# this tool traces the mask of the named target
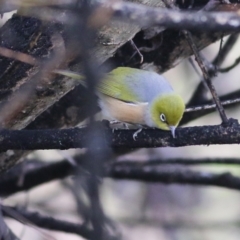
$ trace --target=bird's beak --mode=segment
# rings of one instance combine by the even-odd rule
[[[173,138],[175,138],[175,131],[176,127],[174,126],[169,126],[169,128],[172,134]]]

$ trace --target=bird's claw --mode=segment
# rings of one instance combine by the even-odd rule
[[[133,135],[134,142],[135,140],[136,142],[136,138],[138,134],[142,131],[142,128],[138,129]]]

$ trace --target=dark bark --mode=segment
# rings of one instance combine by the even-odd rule
[[[30,212],[24,209],[17,208],[6,206],[2,206],[3,215],[6,217],[9,217],[21,222],[22,222],[27,225],[32,225],[40,227],[45,229],[57,231],[61,231],[67,233],[72,233],[80,236],[87,239],[91,239],[93,235],[93,231],[85,226],[80,224],[59,220],[49,216],[44,216],[37,212]]]
[[[185,159],[155,160],[143,162],[134,161],[107,163],[104,168],[104,176],[115,179],[130,180],[170,184],[180,184],[217,186],[231,189],[240,190],[240,178],[229,173],[213,173],[206,171],[192,171],[191,169],[181,168],[172,164],[185,165],[210,164],[215,164],[215,166],[219,164],[240,164],[240,159],[231,159],[227,158],[225,159]],[[26,161],[16,166],[0,177],[0,196],[7,196],[22,191],[29,190],[40,185],[54,180],[61,179],[74,174],[76,170],[67,160],[63,161],[50,163],[34,161]],[[88,166],[84,160],[84,156],[76,156],[75,160],[84,170],[83,172],[79,171],[79,176],[84,175],[85,170],[88,170]]]
[[[104,127],[101,137],[93,143],[97,149],[103,149],[102,141],[106,141],[105,148],[110,147],[117,148],[144,148],[167,147],[178,147],[198,145],[232,144],[240,144],[240,126],[236,120],[230,119],[226,125],[200,126],[193,127],[179,128],[176,131],[176,138],[173,138],[169,131],[164,131],[156,129],[147,128],[142,130],[137,136],[136,140],[133,139],[133,135],[137,130],[127,130],[111,129],[106,126],[99,123],[98,127]],[[10,149],[19,150],[55,149],[85,148],[88,147],[88,128],[72,128],[74,129],[51,130],[2,130],[0,133],[0,151],[5,151]]]

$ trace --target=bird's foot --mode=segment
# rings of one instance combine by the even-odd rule
[[[112,125],[113,125],[121,123],[120,122],[116,120],[113,120],[109,121],[111,126]]]
[[[138,129],[133,135],[134,142],[135,140],[136,142],[136,138],[138,134],[142,131],[142,128]]]

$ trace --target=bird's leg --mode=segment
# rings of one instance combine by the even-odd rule
[[[135,140],[136,142],[137,135],[141,132],[143,128],[139,128],[133,135],[134,142]]]
[[[110,125],[119,124],[120,122],[116,120],[111,120],[110,123]]]
[[[110,123],[110,125],[115,126],[113,125],[121,124],[122,125],[124,129],[130,129],[129,126],[130,124],[118,121],[119,120],[111,120]]]
[[[123,124],[121,125],[125,128],[123,129],[132,129],[132,127],[137,128],[135,127],[139,128],[134,132],[133,137],[133,138],[136,142],[137,135],[142,131],[143,127],[142,125],[138,124],[133,124],[122,122],[117,121],[119,120],[111,120],[110,123],[111,125],[118,124]]]
[[[134,124],[135,127],[136,125],[138,129],[136,131],[133,135],[134,142],[135,140],[136,142],[137,135],[145,128],[150,128],[144,125],[138,124]]]

